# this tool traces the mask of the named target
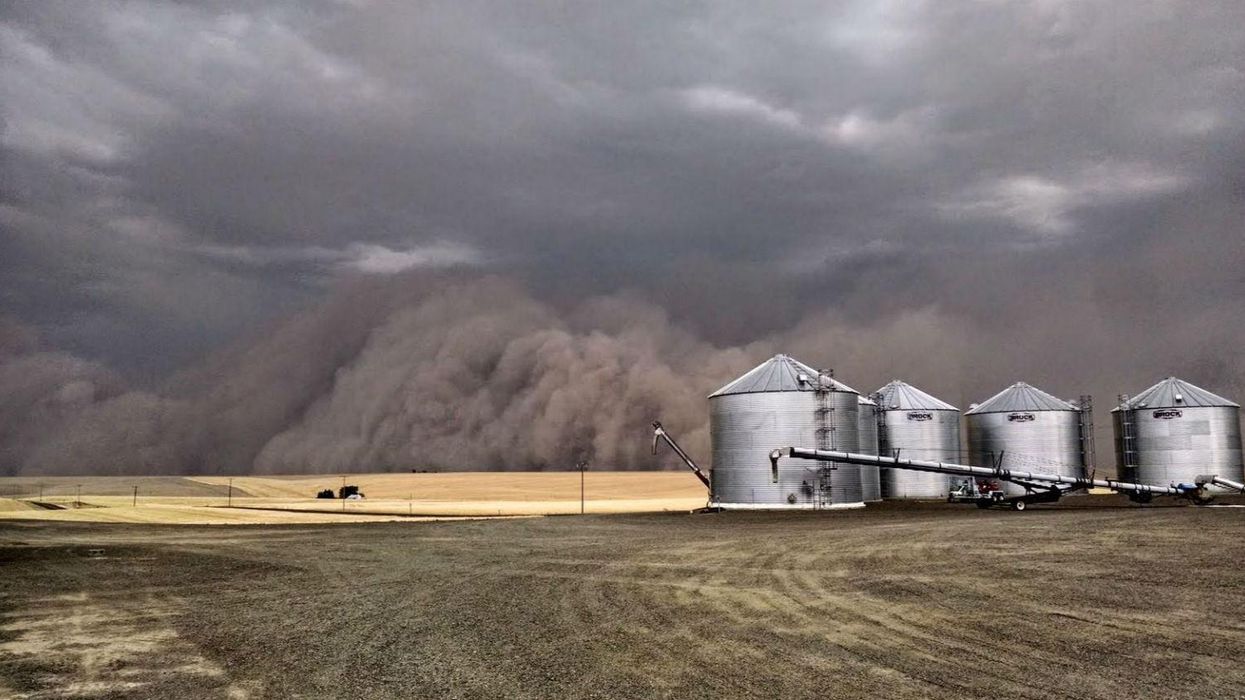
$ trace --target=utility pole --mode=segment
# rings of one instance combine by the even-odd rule
[[[581,514],[585,514],[585,474],[588,463],[586,459],[578,463],[581,476]]]
[[[227,507],[232,507],[232,483],[233,479],[231,476],[228,480],[227,503]]]
[[[80,509],[81,505],[81,484],[76,485],[76,494],[75,507]]]
[[[133,497],[132,506],[136,508],[137,502],[137,498],[138,486],[134,484],[133,489]]]
[[[340,495],[342,503],[342,512],[345,512],[346,508],[346,476],[342,474],[342,488],[340,492]]]

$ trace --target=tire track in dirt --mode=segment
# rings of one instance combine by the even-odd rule
[[[0,615],[0,629],[8,639],[0,644],[0,656],[5,666],[28,666],[36,684],[46,689],[11,692],[11,697],[37,699],[120,694],[139,695],[146,693],[155,681],[167,682],[171,676],[180,676],[195,684],[215,686],[228,698],[250,698],[248,690],[228,683],[225,671],[180,637],[170,620],[179,614],[179,600],[146,595],[114,596],[82,593],[32,599],[24,609]]]
[[[72,565],[19,568],[11,584],[0,581],[0,611],[26,605],[12,594],[37,576],[66,580],[68,588],[103,600],[125,587],[158,600],[175,599],[177,614],[140,622],[153,630],[172,624],[185,642],[228,673],[229,682],[262,695],[317,697],[848,697],[929,698],[990,697],[1233,697],[1245,694],[1245,622],[1212,609],[1211,601],[1230,611],[1245,606],[1245,586],[1237,562],[1245,560],[1245,526],[1234,511],[1052,509],[1023,514],[951,510],[817,514],[555,518],[536,521],[230,531],[227,541],[208,529],[163,530],[132,528],[104,531],[109,546],[143,542],[149,531],[160,563],[140,586],[113,574],[86,579]],[[183,674],[188,698],[213,680]],[[89,533],[73,529],[77,542],[93,541]]]

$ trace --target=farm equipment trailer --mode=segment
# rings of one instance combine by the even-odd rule
[[[1023,495],[1008,496],[996,489],[972,499],[980,508],[1007,506],[1017,511],[1024,511],[1028,504],[1054,502],[1070,492],[1093,487],[1104,488],[1126,494],[1133,502],[1148,503],[1156,496],[1170,496],[1186,499],[1197,505],[1205,505],[1212,499],[1206,488],[1212,485],[1245,493],[1245,485],[1214,475],[1199,476],[1194,484],[1152,485],[1104,479],[1084,478],[1063,475],[919,460],[797,447],[775,449],[770,455],[773,479],[777,481],[778,461],[784,457],[919,471],[969,477],[975,479],[1005,481],[1019,485],[1027,490]]]

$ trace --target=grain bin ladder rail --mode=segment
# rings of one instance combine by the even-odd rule
[[[652,453],[656,456],[658,443],[659,439],[665,441],[671,448],[676,453],[707,488],[711,488],[711,484],[709,476],[686,454],[669,434],[665,430],[660,422],[654,421],[652,424],[654,428],[654,432],[652,449]]]
[[[1098,487],[1125,493],[1134,500],[1147,503],[1153,496],[1167,495],[1187,498],[1198,504],[1207,502],[1206,486],[1210,484],[1245,492],[1245,484],[1240,484],[1214,475],[1200,476],[1195,484],[1182,484],[1167,486],[1141,484],[1104,479],[1089,479],[1061,475],[965,465],[796,447],[775,449],[770,456],[774,478],[777,478],[778,460],[784,456],[810,460],[829,461],[964,476],[986,478],[1012,482],[1024,486],[1029,493],[1000,500],[999,504],[1008,504],[1017,510],[1023,510],[1027,503],[1056,501],[1066,492],[1083,488]],[[984,507],[994,503],[983,500],[978,503]]]

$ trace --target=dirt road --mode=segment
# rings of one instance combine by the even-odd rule
[[[1245,536],[1245,508],[1047,508],[1021,514],[930,506],[805,515],[731,514],[573,517],[441,523],[219,528],[0,523],[0,696],[46,698],[81,696],[216,697],[569,697],[1204,698],[1245,696]]]

